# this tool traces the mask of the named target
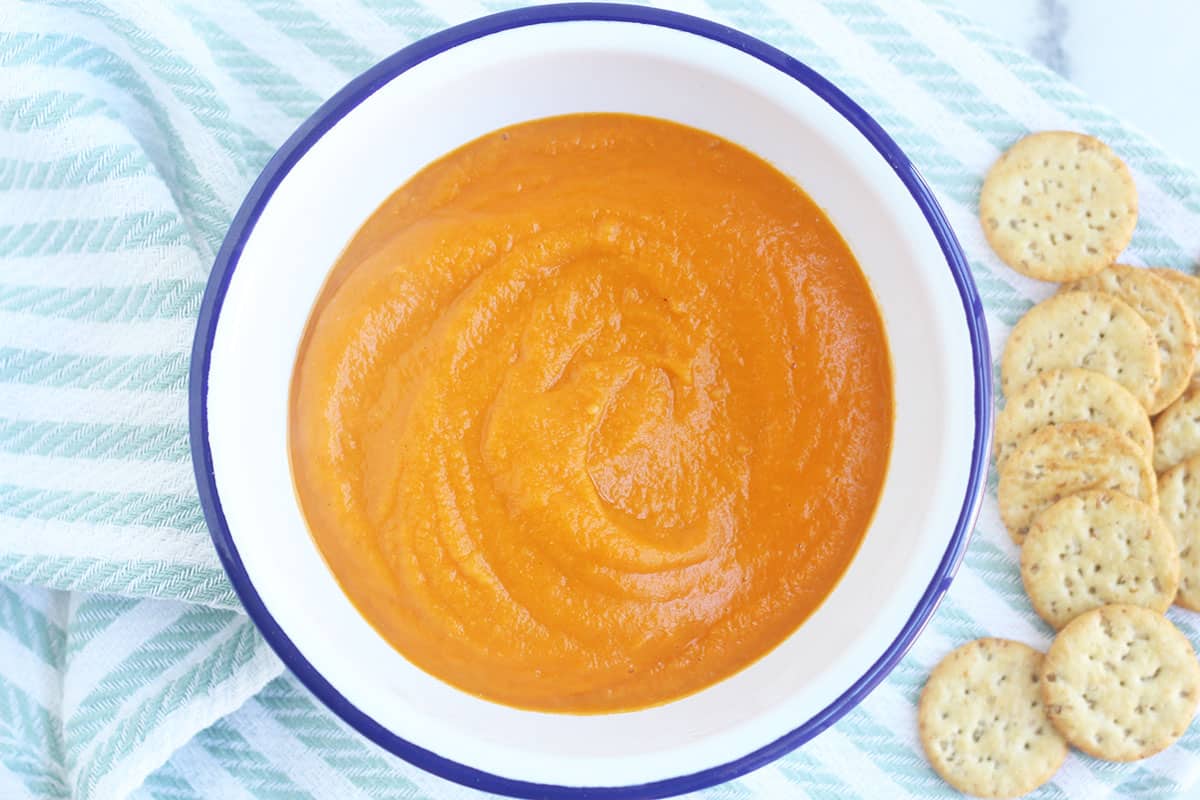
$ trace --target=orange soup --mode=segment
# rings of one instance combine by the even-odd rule
[[[483,136],[429,165],[391,196],[364,224],[335,266],[314,307],[295,365],[290,413],[290,451],[298,498],[316,543],[344,591],[368,621],[410,662],[464,691],[514,707],[563,712],[612,712],[662,703],[702,689],[757,660],[793,632],[830,592],[859,547],[881,492],[891,444],[893,404],[889,354],[879,311],[853,254],[820,208],[791,180],[752,153],[710,134],[653,118],[590,113],[533,121]]]

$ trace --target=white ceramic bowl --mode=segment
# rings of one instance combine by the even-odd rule
[[[270,162],[238,213],[215,265],[200,317],[193,360],[191,424],[198,483],[208,522],[232,583],[264,635],[295,674],[336,713],[372,740],[427,770],[479,788],[521,796],[666,796],[730,779],[789,751],[833,723],[885,676],[912,643],[949,583],[966,544],[983,489],[991,416],[990,362],[983,314],[963,256],[934,197],[901,151],[867,114],[816,73],[777,50],[727,28],[678,14],[624,6],[572,5],[507,12],[454,28],[406,48],[353,81],[306,122]],[[436,157],[501,126],[550,115],[591,111],[629,112],[666,118],[713,132],[760,155],[794,178],[826,211],[852,248],[881,305],[894,363],[896,423],[892,459],[878,511],[855,560],[823,606],[791,636],[762,660],[696,695],[648,710],[597,716],[538,714],[490,703],[456,690],[412,666],[371,628],[343,595],[310,538],[296,501],[289,472],[286,423],[290,372],[310,307],[331,265],[360,224],[392,191]]]

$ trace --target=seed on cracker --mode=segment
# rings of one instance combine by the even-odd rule
[[[1174,538],[1154,508],[1121,493],[1109,491],[1088,491],[1066,497],[1036,516],[1022,545],[1020,558],[1022,582],[1036,612],[1054,628],[1061,628],[1081,613],[1111,603],[1135,604],[1162,613],[1172,604],[1179,584],[1180,561]]]
[[[1170,283],[1180,296],[1190,312],[1199,335],[1200,335],[1200,278],[1167,268],[1150,268],[1152,273]],[[1200,348],[1198,348],[1194,368],[1193,381],[1197,378],[1200,371]]]
[[[1049,780],[1063,763],[1068,750],[1065,741],[1049,721],[1042,706],[1040,685],[1043,655],[1027,645],[1010,640],[987,638],[969,642],[950,653],[931,673],[919,699],[918,718],[920,740],[934,769],[951,785],[964,792],[981,797],[1006,798],[1021,796]]]
[[[1200,454],[1178,464],[1159,476],[1160,513],[1164,521],[1173,534],[1180,554],[1181,567],[1179,591],[1175,599],[1176,604],[1194,611],[1200,611]]]
[[[1161,374],[1161,365],[1154,333],[1146,321],[1128,304],[1112,295],[1096,292],[1065,292],[1051,297],[1029,310],[1011,332],[1001,360],[1001,385],[1006,396],[1010,396],[1031,380],[1048,370],[1075,367],[1097,371],[1121,384],[1147,408],[1153,406]]]
[[[981,188],[979,215],[987,239],[1000,258],[1018,272],[1036,279],[1059,282],[1077,279],[1098,272],[1112,263],[1131,241],[1137,218],[1137,192],[1131,173],[1123,161],[1105,143],[1084,134],[1061,131],[1034,133],[1019,140],[991,167]]]
[[[1093,756],[1114,761],[1132,761],[1148,757],[1166,748],[1183,734],[1191,722],[1200,698],[1200,664],[1188,639],[1162,614],[1133,605],[1106,605],[1080,615],[1059,632],[1045,657],[1041,687],[1046,710],[1054,725],[1072,745]]]
[[[1147,412],[1134,396],[1114,380],[1098,372],[1076,368],[1047,370],[1027,383],[1008,398],[1004,408],[997,417],[994,430],[997,468],[1001,466],[1022,440],[1046,426],[1071,422],[1092,422],[1105,425],[1127,436],[1148,454],[1154,449],[1153,433]]]
[[[1149,410],[1151,414],[1158,413],[1180,396],[1190,383],[1197,353],[1197,331],[1192,315],[1180,295],[1168,281],[1158,277],[1149,270],[1122,265],[1114,265],[1096,274],[1064,285],[1062,291],[1090,290],[1112,294],[1129,304],[1150,326],[1157,342],[1162,370],[1160,381],[1153,403]]]
[[[1021,545],[1033,520],[1042,512],[1063,498],[1087,490],[1109,490],[1123,493],[1158,508],[1157,488],[1149,457],[1129,438],[1105,426],[1086,422],[1075,422],[1046,427],[1022,441],[999,471],[998,497],[1001,517],[1014,541]]]
[[[1160,473],[1193,456],[1200,455],[1200,386],[1193,386],[1156,418],[1153,426],[1154,434],[1153,466],[1156,471]]]

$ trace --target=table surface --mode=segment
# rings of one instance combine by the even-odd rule
[[[1145,2],[1115,0],[955,0],[967,14],[1020,47],[1088,92],[1094,99],[1154,139],[1179,160],[1200,173],[1200,104],[1196,99],[1200,91],[1200,50],[1195,43],[1195,32],[1200,26],[1200,3],[1193,0],[1152,0]]]

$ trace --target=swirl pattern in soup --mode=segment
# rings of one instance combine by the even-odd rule
[[[695,692],[755,661],[788,636],[828,595],[859,547],[881,491],[892,437],[892,376],[883,326],[867,281],[835,227],[797,184],[748,151],[704,132],[645,117],[599,114],[547,118],[488,134],[431,164],[390,197],[353,239],[319,295],[298,355],[292,391],[290,450],[298,496],[313,537],[341,586],[369,622],[410,661],[438,678],[489,700],[531,709],[595,713],[644,707]]]

